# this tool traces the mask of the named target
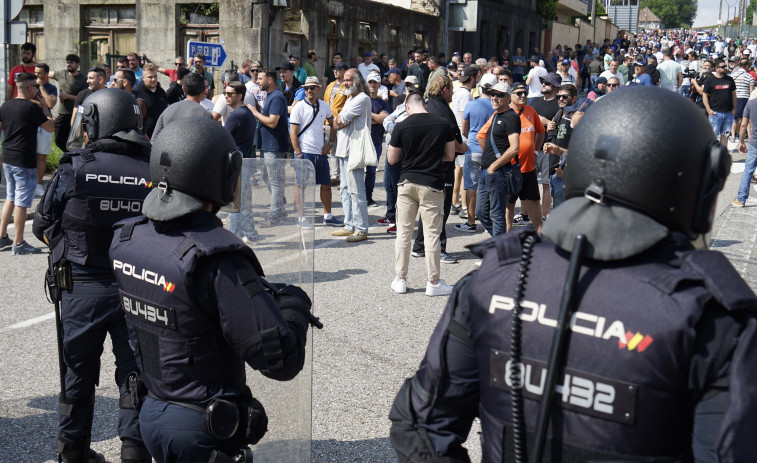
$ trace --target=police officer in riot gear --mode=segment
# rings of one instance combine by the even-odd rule
[[[166,126],[151,150],[151,178],[156,188],[145,198],[144,216],[117,224],[110,252],[113,267],[118,280],[131,343],[148,394],[141,408],[140,423],[146,445],[157,462],[188,461],[229,461],[242,450],[249,452],[248,445],[256,443],[266,431],[265,411],[246,385],[245,363],[272,379],[286,381],[294,378],[303,367],[311,303],[306,293],[296,286],[278,287],[273,295],[265,288],[270,287],[262,278],[264,272],[253,251],[224,227],[215,212],[233,200],[243,158],[230,134],[217,123],[204,119],[180,119]]]
[[[747,461],[754,458],[753,430],[757,428],[757,371],[753,360],[757,352],[757,298],[722,254],[704,249],[702,237],[710,231],[716,197],[730,170],[729,152],[714,140],[708,122],[692,103],[671,92],[648,87],[635,87],[609,94],[587,111],[572,137],[565,175],[566,201],[553,211],[540,236],[528,229],[494,238],[474,247],[474,251],[484,257],[482,267],[458,282],[417,373],[403,384],[391,410],[391,440],[401,462],[468,462],[468,452],[462,447],[475,416],[481,419],[483,462],[524,461]]]
[[[122,441],[121,457],[123,462],[147,462],[151,460],[140,435],[138,411],[132,403],[127,377],[137,369],[134,355],[128,343],[128,333],[123,313],[119,307],[118,290],[108,255],[113,223],[140,214],[143,201],[150,189],[149,174],[150,143],[141,132],[141,115],[136,100],[130,95],[118,89],[104,89],[89,96],[78,109],[67,146],[77,148],[62,155],[59,166],[38,206],[33,225],[34,235],[49,245],[58,285],[62,290],[59,330],[62,340],[62,384],[58,443],[59,461],[73,463],[103,461],[103,457],[90,449],[95,391],[100,375],[100,359],[106,334],[110,334],[116,361],[116,382],[120,390],[118,434]]]

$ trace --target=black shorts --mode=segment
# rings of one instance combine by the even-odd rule
[[[516,204],[517,199],[524,200],[540,201],[539,183],[537,182],[536,169],[533,170],[522,174],[523,178],[523,182],[521,190],[518,195],[509,195],[507,199],[507,204]]]

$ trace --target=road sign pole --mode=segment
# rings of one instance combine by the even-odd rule
[[[5,101],[7,91],[8,67],[7,45],[9,41],[9,18],[10,3],[4,0],[2,8],[0,8],[0,27],[2,27],[0,38],[2,42],[0,45],[0,75],[2,78],[2,82],[0,82],[0,100]]]

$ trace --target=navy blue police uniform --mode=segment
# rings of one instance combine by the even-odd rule
[[[156,461],[207,461],[214,449],[232,456],[261,437],[260,422],[255,430],[242,423],[235,434],[222,438],[210,434],[203,419],[213,399],[222,399],[238,405],[244,416],[253,398],[246,384],[245,363],[270,378],[282,381],[290,380],[304,367],[307,319],[297,311],[285,309],[286,303],[275,299],[265,291],[260,279],[264,272],[253,252],[229,231],[213,213],[199,211],[168,221],[153,221],[144,217],[125,221],[117,225],[110,252],[119,285],[123,310],[129,325],[129,336],[148,395],[141,409],[141,427],[145,443]]]
[[[662,89],[638,87],[608,95],[589,109],[571,136],[570,161],[565,172],[566,201],[552,211],[539,236],[531,228],[493,238],[471,249],[483,259],[481,267],[457,283],[416,375],[404,383],[392,407],[390,439],[401,462],[469,462],[469,455],[463,446],[475,418],[481,419],[482,462],[535,461],[747,461],[753,459],[752,432],[757,426],[757,369],[751,365],[757,350],[757,297],[721,253],[704,249],[702,237],[711,229],[715,201],[730,171],[730,154],[707,132],[707,121],[690,102]],[[670,134],[690,130],[686,147],[675,137],[640,137],[636,135],[659,132]],[[656,101],[660,110],[647,115],[643,101]],[[592,129],[599,123],[610,124],[609,135]],[[638,133],[621,129],[638,120]]]
[[[571,321],[571,340],[564,373],[557,381],[556,404],[547,455],[564,461],[687,460],[717,461],[716,455],[727,461],[747,461],[754,445],[746,436],[757,424],[757,399],[745,390],[757,381],[757,371],[749,365],[757,350],[757,299],[721,253],[693,250],[682,235],[671,234],[667,239],[641,255],[620,262],[585,261],[578,284],[579,306]],[[520,274],[521,233],[500,236],[479,246],[475,251],[484,257],[481,268],[457,284],[416,375],[405,382],[393,405],[391,438],[401,462],[437,461],[470,462],[463,446],[475,417],[481,418],[483,462],[513,461],[512,450],[510,376],[510,322],[514,304],[512,291]],[[532,431],[543,391],[549,343],[532,341],[552,338],[563,282],[547,276],[566,273],[569,255],[544,237],[534,247],[529,273],[542,276],[529,278],[522,313],[524,342],[523,353],[526,427]]]
[[[47,238],[54,262],[68,262],[73,285],[61,295],[61,312],[64,363],[66,367],[65,390],[61,392],[58,451],[63,461],[87,461],[91,438],[95,389],[99,382],[101,356],[106,335],[110,335],[116,362],[116,380],[121,396],[118,417],[118,434],[122,441],[122,457],[126,460],[149,458],[144,449],[138,423],[138,412],[131,404],[127,375],[137,370],[134,356],[128,344],[128,334],[123,313],[119,307],[118,290],[108,256],[113,224],[123,219],[141,214],[142,202],[152,187],[149,178],[149,141],[133,131],[128,141],[109,139],[95,140],[85,149],[64,154],[61,158],[59,167],[38,207],[34,223],[34,233],[40,240]]]

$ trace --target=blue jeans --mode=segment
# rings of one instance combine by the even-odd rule
[[[709,120],[714,133],[716,137],[730,133],[733,121],[733,114],[730,112],[715,112],[715,115],[709,116]]]
[[[402,164],[401,160],[393,165],[389,164],[387,159],[385,162],[384,179],[383,181],[386,192],[386,198],[387,208],[385,218],[390,219],[395,219],[396,215],[396,204],[398,192],[398,186],[400,175],[402,168]]]
[[[284,206],[283,201],[284,197],[284,193],[282,181],[282,177],[284,162],[274,162],[273,159],[285,159],[287,153],[283,152],[277,152],[263,151],[262,155],[265,160],[265,164],[271,196],[270,215],[277,216],[284,212]]]
[[[490,235],[497,236],[506,233],[506,210],[507,198],[505,180],[503,167],[493,174],[489,174],[486,169],[482,167],[479,172],[479,177],[476,200],[476,218],[480,220],[485,229]]]
[[[738,194],[738,201],[745,203],[749,195],[749,191],[751,180],[757,166],[757,146],[755,146],[750,143],[748,146],[747,155],[745,161],[745,168],[741,178]]]
[[[564,195],[563,178],[556,175],[555,173],[550,176],[550,194],[552,198],[552,207],[553,209],[560,205],[564,200]]]
[[[690,93],[691,85],[681,85],[678,90],[678,93],[684,96],[688,97]]]
[[[32,206],[37,179],[36,168],[24,168],[15,166],[5,163],[2,166],[6,182],[6,197],[9,201],[13,202],[16,207],[29,208]]]
[[[340,186],[345,228],[355,231],[367,232],[368,228],[368,217],[366,191],[365,187],[363,169],[348,170],[348,157],[338,158],[341,172],[341,181]]]

